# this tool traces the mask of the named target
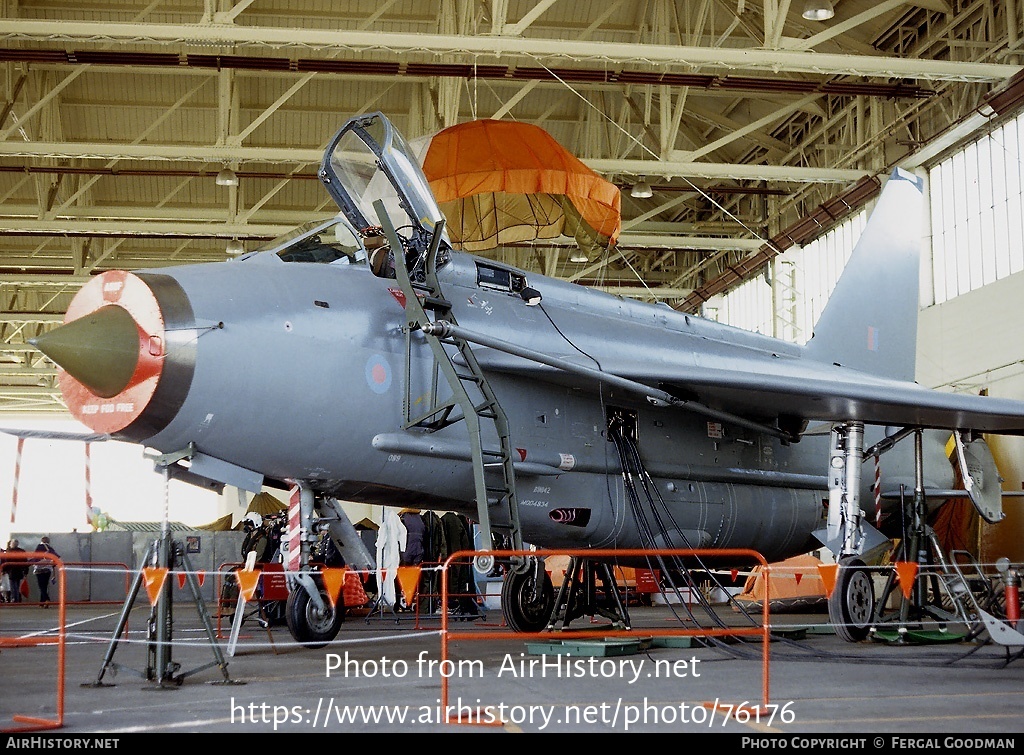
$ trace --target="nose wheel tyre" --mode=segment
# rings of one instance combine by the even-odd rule
[[[875,596],[871,574],[862,561],[855,559],[841,562],[837,571],[836,583],[828,601],[829,616],[838,637],[849,642],[860,642],[868,636],[875,609]]]
[[[285,609],[285,617],[288,628],[294,640],[310,648],[319,648],[329,643],[337,635],[343,620],[344,608],[340,594],[338,600],[338,605],[332,606],[324,588],[318,587],[323,609],[319,609],[302,586],[298,585],[289,595]]]
[[[503,582],[501,598],[503,616],[507,625],[517,632],[530,633],[542,631],[547,625],[554,606],[554,592],[550,578],[542,565],[536,567],[532,566],[523,573],[508,572]]]

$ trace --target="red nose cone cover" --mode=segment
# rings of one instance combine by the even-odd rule
[[[123,307],[135,320],[139,334],[139,354],[137,366],[126,388],[116,396],[109,398],[98,397],[63,370],[59,370],[59,382],[67,408],[75,418],[96,432],[113,433],[126,427],[139,417],[153,396],[163,367],[165,336],[163,317],[158,303],[152,291],[140,278],[126,271],[107,271],[95,277],[82,287],[69,306],[64,323],[76,320],[106,306],[113,305]]]

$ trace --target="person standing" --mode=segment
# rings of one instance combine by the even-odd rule
[[[6,549],[0,549],[0,603],[7,603],[12,602],[11,583],[10,577],[5,566],[2,555]]]
[[[49,592],[49,587],[54,576],[54,563],[48,560],[41,560],[33,565],[32,570],[36,578],[39,591],[39,600],[45,609],[50,601]],[[44,536],[35,550],[37,552],[44,552],[49,553],[59,559],[60,555],[56,551],[50,544],[50,540],[48,536]]]
[[[23,581],[28,569],[26,561],[21,559],[5,559],[4,569],[9,576],[11,584],[11,590],[12,602],[17,603],[21,603],[23,598],[21,590]],[[24,549],[20,547],[18,539],[11,539],[6,550],[6,554],[17,553],[25,553]]]

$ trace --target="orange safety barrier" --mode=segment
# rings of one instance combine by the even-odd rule
[[[580,549],[574,550],[527,550],[459,551],[450,555],[444,564],[441,574],[442,606],[448,605],[448,570],[453,562],[486,554],[497,558],[565,556],[593,559],[610,558],[647,558],[653,555],[686,557],[705,556],[744,558],[756,561],[764,568],[767,589],[770,578],[767,561],[760,553],[747,549]],[[726,637],[760,636],[762,643],[762,707],[755,709],[716,701],[717,706],[731,715],[750,714],[767,714],[769,710],[769,652],[770,640],[769,601],[763,601],[761,626],[745,627],[679,629],[644,629],[644,634],[657,637],[683,636]],[[443,668],[452,663],[449,657],[449,643],[454,640],[534,639],[552,637],[550,632],[525,633],[512,631],[502,632],[483,631],[471,632],[454,632],[450,630],[447,610],[441,613],[441,663]],[[562,630],[557,633],[558,639],[637,637],[636,630]],[[449,710],[449,677],[441,673],[441,711]],[[705,703],[705,707],[715,707],[714,703]]]
[[[11,717],[14,722],[21,725],[8,728],[0,728],[0,733],[12,733],[55,729],[63,726],[65,691],[66,612],[66,592],[65,563],[51,553],[34,551],[21,553],[5,551],[2,558],[5,563],[19,560],[34,563],[44,560],[51,561],[57,574],[58,606],[58,627],[56,636],[33,635],[28,637],[14,638],[0,638],[0,647],[8,648],[29,647],[44,645],[57,645],[56,701],[56,719],[51,719],[15,714]]]

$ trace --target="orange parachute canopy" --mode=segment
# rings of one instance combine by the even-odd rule
[[[519,122],[484,119],[449,127],[430,137],[422,161],[424,173],[445,217],[450,241],[467,251],[477,252],[504,244],[570,236],[588,253],[614,245],[621,230],[620,190],[586,166],[539,127]]]

